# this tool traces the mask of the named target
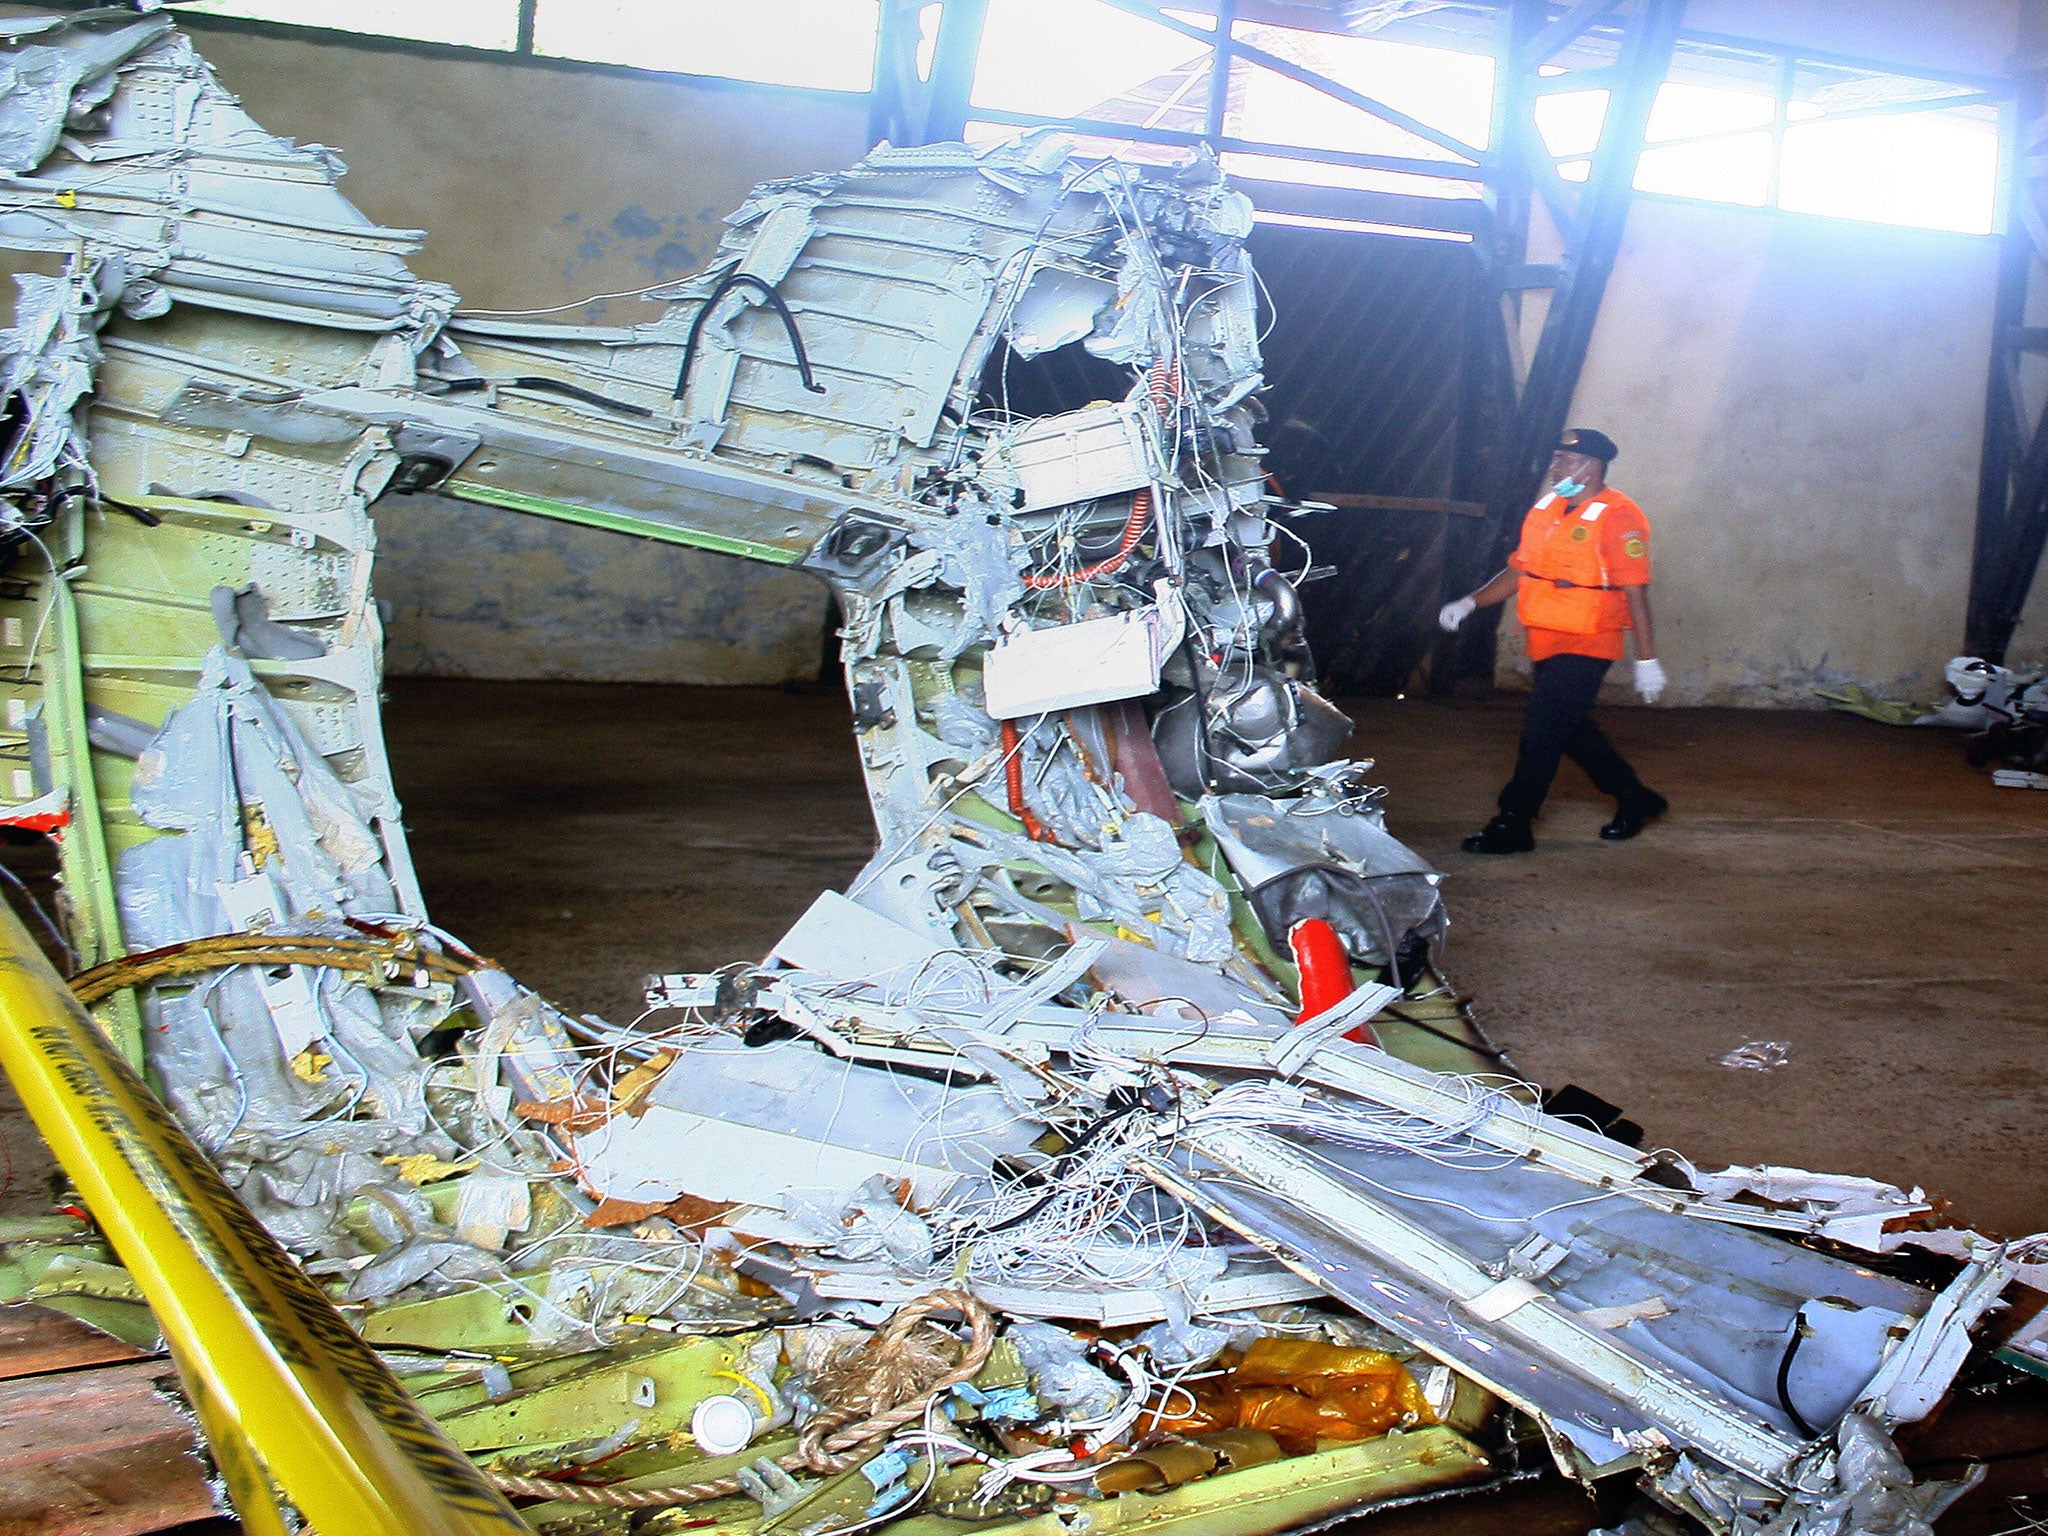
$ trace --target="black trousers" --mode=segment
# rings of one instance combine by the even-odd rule
[[[1499,795],[1498,806],[1503,813],[1532,819],[1539,813],[1563,757],[1568,756],[1583,768],[1599,790],[1625,804],[1647,793],[1634,771],[1589,716],[1610,661],[1576,654],[1561,654],[1536,662],[1514,776]]]

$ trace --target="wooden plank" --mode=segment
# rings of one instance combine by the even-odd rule
[[[0,1382],[0,1536],[141,1536],[212,1516],[214,1508],[190,1426],[152,1384],[171,1370],[163,1362],[143,1361]]]
[[[141,1351],[67,1316],[30,1303],[0,1307],[0,1381],[146,1358]]]

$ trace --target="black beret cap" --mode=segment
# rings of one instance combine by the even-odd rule
[[[1563,432],[1558,445],[1559,450],[1583,454],[1600,460],[1604,463],[1610,463],[1618,457],[1618,447],[1610,437],[1595,429],[1572,428]]]

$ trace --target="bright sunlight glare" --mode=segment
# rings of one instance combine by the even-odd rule
[[[1996,116],[1989,108],[1925,109],[1832,118],[1812,103],[1794,101],[1788,110],[1776,206],[1786,211],[1973,234],[1989,234],[1994,229],[2000,150]],[[1635,185],[1641,191],[1760,207],[1771,199],[1774,101],[1769,94],[1675,81],[1662,86],[1649,123],[1650,145],[1639,162]],[[1540,98],[1535,109],[1539,132],[1566,180],[1585,181],[1588,155],[1597,143],[1607,104],[1606,91],[1554,93]]]
[[[534,50],[542,55],[766,83],[862,93],[872,88],[878,29],[879,0],[752,0],[742,7],[723,0],[539,0],[535,21]]]
[[[976,107],[1076,118],[1208,53],[1206,44],[1095,0],[990,0],[970,102]],[[1205,18],[1190,15],[1183,18],[1200,24]]]

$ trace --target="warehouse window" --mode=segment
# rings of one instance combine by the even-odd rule
[[[763,83],[862,93],[872,89],[879,22],[879,0],[753,0],[741,6],[726,0],[538,0],[534,26],[534,50],[538,55]]]
[[[1635,184],[1642,192],[1970,234],[1991,234],[1996,224],[2001,153],[1999,104],[1990,94],[1962,84],[1786,58],[1737,60],[1723,56],[1691,64],[1682,56],[1654,104]],[[1539,131],[1563,178],[1584,181],[1609,101],[1606,91],[1562,91],[1540,97],[1535,109]]]
[[[1240,20],[1219,37],[1212,0],[1187,0],[1155,21],[1107,0],[988,0],[966,136],[980,142],[1039,125],[1064,127],[1086,148],[1132,160],[1172,162],[1190,146],[1208,142],[1232,175],[1301,192],[1258,192],[1295,216],[1370,219],[1395,193],[1410,199],[1403,217],[1455,233],[1472,225],[1460,208],[1482,195],[1462,153],[1488,147],[1496,61],[1473,41],[1438,32],[1430,42]],[[2004,103],[1993,82],[1964,83],[1800,56],[1745,39],[1688,34],[1653,107],[1635,187],[1664,196],[1973,234],[1991,234],[1998,221]],[[181,13],[303,26],[547,58],[850,93],[873,90],[882,0],[351,0],[183,0]],[[1606,89],[1576,89],[1563,64],[1550,64],[1534,110],[1539,135],[1564,180],[1585,181],[1610,100]],[[1597,28],[1570,46],[1572,69],[1596,70],[1615,61],[1612,32]],[[938,7],[919,8],[919,75],[930,71]],[[1353,91],[1413,120],[1407,128],[1345,100]],[[1303,198],[1360,207],[1288,207]],[[1291,69],[1321,77],[1331,88],[1293,77]]]
[[[1640,159],[1635,184],[1638,190],[1760,207],[1768,204],[1772,179],[1774,98],[1770,92],[1672,81],[1661,87],[1646,128],[1647,147]]]
[[[975,108],[1056,118],[1079,117],[1151,127],[1201,127],[1207,92],[1209,46],[1169,28],[1118,9],[1102,0],[990,0],[970,98]],[[1178,11],[1175,15],[1197,26],[1213,26],[1208,17]]]
[[[1453,243],[1472,243],[1475,237],[1468,233],[1426,229],[1347,218],[1296,214],[1258,210],[1254,216],[1256,223],[1283,226],[1402,237]]]
[[[1474,161],[1489,141],[1494,63],[1483,49],[1455,49],[1330,30],[1241,21],[1220,35],[1212,6],[1191,4],[1145,18],[1110,0],[989,0],[971,93],[970,141],[1006,138],[1021,128],[1052,127],[1078,140],[1077,147],[1135,161],[1172,162],[1200,143],[1214,148],[1225,171],[1245,181],[1264,215],[1331,228],[1408,231],[1411,223],[1432,237],[1468,241],[1471,215],[1451,210],[1482,195]],[[1355,97],[1371,98],[1386,114],[1358,106]],[[1416,206],[1423,198],[1445,209],[1440,214]]]
[[[531,56],[847,92],[866,92],[873,87],[880,0],[757,0],[740,7],[718,0],[528,0],[532,15]],[[179,13],[279,23],[500,51],[520,49],[520,0],[197,0],[177,5]],[[927,6],[920,57],[928,68],[935,9]]]
[[[1778,206],[1794,211],[1989,235],[1995,227],[2001,154],[1999,108],[1976,92],[1941,82],[1815,66],[1800,68],[1790,95],[1780,170]]]
[[[1489,141],[1494,72],[1491,56],[1367,37],[1344,36],[1277,26],[1239,23],[1234,36],[1266,52],[1301,65],[1481,150]],[[1235,59],[1224,133],[1232,137],[1312,150],[1344,150],[1409,159],[1455,162],[1456,157],[1438,145],[1322,91],[1253,62]],[[1222,157],[1226,170],[1263,179],[1443,197],[1479,197],[1479,183],[1378,168],[1353,167],[1283,156],[1236,153]]]
[[[176,7],[178,13],[277,22],[420,41],[510,51],[517,43],[519,0],[434,0],[430,5],[417,0],[192,0]]]

